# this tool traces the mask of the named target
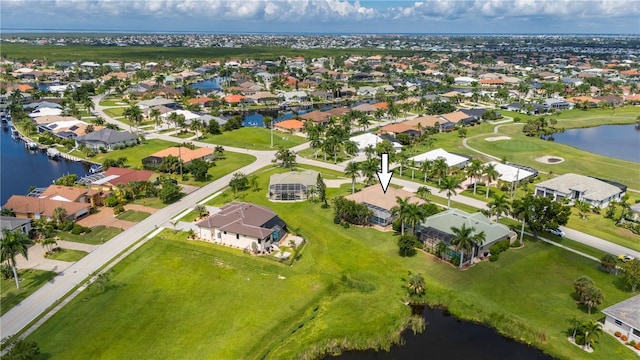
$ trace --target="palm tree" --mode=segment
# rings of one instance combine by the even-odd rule
[[[407,220],[408,215],[409,197],[405,197],[404,199],[400,197],[396,197],[397,205],[391,208],[391,214],[396,217],[401,223],[401,235],[404,235],[405,225],[408,219]]]
[[[416,194],[420,199],[425,200],[426,200],[427,195],[429,195],[432,193],[429,187],[425,186],[421,186],[417,189]]]
[[[55,238],[51,237],[47,237],[41,241],[41,246],[47,249],[47,252],[51,252],[53,246],[57,245],[57,242]]]
[[[500,174],[496,169],[495,164],[491,163],[485,165],[484,171],[484,175],[485,175],[487,179],[486,190],[486,197],[488,200],[490,188],[490,183],[498,179],[500,175]]]
[[[361,173],[364,178],[365,176],[365,181],[366,185],[371,185],[376,177],[376,173],[379,169],[379,162],[374,159],[370,159],[360,164]]]
[[[155,80],[156,84],[160,86],[164,85],[164,82],[166,78],[165,75],[161,74],[158,74],[155,78]]]
[[[476,194],[477,186],[477,182],[478,178],[482,176],[483,170],[483,164],[480,160],[476,159],[472,159],[470,162],[469,166],[467,167],[466,171],[468,175],[473,181],[473,191],[474,195]]]
[[[527,212],[529,211],[530,205],[528,201],[529,197],[526,197],[522,199],[516,199],[512,201],[511,208],[511,215],[516,219],[522,221],[520,236],[520,242],[522,242],[523,238],[526,220],[527,216]]]
[[[198,214],[199,218],[201,218],[209,213],[205,205],[201,204],[198,204],[194,206],[194,211]]]
[[[346,154],[353,157],[353,156],[357,155],[357,154],[359,150],[356,142],[349,140],[344,142],[344,146],[343,147]]]
[[[19,289],[19,280],[15,256],[18,254],[22,254],[28,260],[28,245],[32,244],[32,240],[25,234],[19,231],[12,231],[4,227],[2,230],[3,237],[0,241],[0,262],[7,261],[9,265],[12,269],[17,289]]]
[[[403,170],[408,164],[409,158],[410,157],[408,153],[405,151],[403,151],[398,154],[398,163],[400,166],[400,171],[399,175],[402,176]]]
[[[134,123],[136,127],[136,133],[139,134],[139,129],[138,127],[140,122],[142,122],[143,118],[142,112],[140,108],[136,105],[132,105],[124,111],[123,114],[127,119],[130,123]]]
[[[582,323],[578,317],[574,315],[568,320],[573,330],[571,339],[572,338],[575,343],[577,333],[582,324]]]
[[[424,180],[425,184],[427,182],[427,178],[430,172],[432,171],[434,162],[430,160],[424,160],[424,161],[420,166],[420,171],[422,171],[424,175]]]
[[[153,120],[157,128],[160,124],[160,115],[161,115],[160,111],[156,108],[152,108],[149,113],[149,117]]]
[[[440,185],[441,181],[441,179],[449,174],[449,168],[444,158],[437,158],[437,159],[433,161],[433,165],[432,169],[437,177],[438,177],[438,185]]]
[[[440,190],[439,192],[447,191],[447,195],[448,201],[447,207],[450,208],[450,199],[452,195],[457,195],[456,189],[463,189],[460,185],[461,181],[458,177],[452,176],[447,176],[442,179],[444,181],[440,182],[438,186]]]
[[[581,329],[584,334],[584,339],[587,349],[591,348],[591,344],[595,342],[599,337],[602,332],[602,324],[597,321],[589,321],[582,324]]]
[[[417,230],[417,225],[423,222],[427,216],[425,209],[421,206],[415,203],[408,203],[406,206],[406,212],[405,219],[406,223],[410,226],[414,235],[416,234]]]
[[[66,219],[67,215],[67,210],[61,207],[58,207],[53,210],[52,219],[54,221],[57,223],[61,223],[62,222]]]
[[[501,216],[509,213],[509,202],[504,194],[492,194],[493,200],[487,204],[492,214],[496,216],[496,222],[498,222],[500,217]]]
[[[376,150],[374,146],[370,144],[365,147],[364,152],[367,159],[368,160],[369,160],[376,154]]]
[[[344,171],[346,176],[347,176],[351,177],[352,181],[352,194],[355,193],[355,188],[356,178],[359,176],[360,172],[360,168],[357,162],[351,161],[346,166]]]
[[[464,224],[459,228],[455,227],[451,227],[451,231],[453,232],[454,236],[451,240],[451,244],[455,245],[457,249],[460,253],[460,262],[459,267],[462,268],[464,256],[464,249],[470,251],[477,241],[473,233],[476,229],[472,227],[466,227],[466,224]]]
[[[196,136],[196,140],[200,138],[199,132],[200,133],[203,131],[204,127],[203,123],[201,121],[197,120],[194,119],[191,123],[190,125],[190,129],[193,130]]]
[[[409,279],[407,284],[407,288],[410,294],[419,296],[423,295],[426,289],[424,280],[423,276],[419,273],[413,273],[409,272]]]

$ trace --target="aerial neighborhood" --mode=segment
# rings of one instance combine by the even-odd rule
[[[2,339],[8,339],[5,354],[14,354],[23,346],[41,354],[31,358],[180,358],[193,351],[193,358],[317,359],[352,350],[386,351],[403,341],[406,329],[428,333],[422,309],[446,309],[458,319],[481,323],[551,359],[632,359],[640,357],[640,153],[640,44],[636,36],[589,40],[584,37],[369,36],[208,34],[69,36],[18,34],[2,37],[0,45],[0,113],[6,140],[28,159],[42,158],[58,167],[72,163],[81,171],[61,170],[53,179],[12,177],[21,191],[2,190]],[[31,164],[10,158],[3,145],[2,161],[17,169]],[[100,341],[118,344],[106,350]],[[37,302],[37,311],[24,311]]]

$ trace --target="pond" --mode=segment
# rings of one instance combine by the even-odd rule
[[[588,128],[570,129],[562,133],[553,134],[552,137],[555,142],[572,146],[590,152],[614,158],[636,162],[640,162],[640,128],[633,124],[631,125],[606,125]]]
[[[345,360],[396,359],[462,359],[485,360],[505,359],[516,360],[549,360],[553,358],[537,349],[521,343],[505,338],[487,326],[459,320],[452,316],[445,310],[425,307],[423,314],[426,325],[425,331],[414,335],[412,331],[408,330],[403,334],[405,345],[393,346],[389,352],[363,351],[352,351],[346,352],[337,357],[328,357],[324,360],[336,359]]]
[[[221,90],[222,88],[220,84],[220,79],[218,78],[212,78],[210,79],[198,82],[195,83],[190,85],[193,89],[200,90],[201,93],[204,94],[211,92],[215,90]]]

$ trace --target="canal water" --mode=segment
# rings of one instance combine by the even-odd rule
[[[3,126],[0,132],[0,206],[5,204],[11,195],[26,195],[31,186],[40,187],[45,187],[51,184],[55,179],[68,174],[74,173],[81,177],[88,174],[89,164],[80,162],[70,161],[65,159],[53,160],[49,159],[45,152],[26,150],[24,142],[11,138],[11,133],[8,126]]]
[[[415,335],[408,329],[403,335],[405,344],[397,346],[393,346],[389,352],[381,351],[352,351],[346,352],[337,357],[326,357],[325,360],[337,359],[342,360],[364,360],[379,359],[392,360],[453,359],[492,360],[502,359],[517,360],[549,360],[554,359],[537,349],[521,343],[505,338],[487,326],[463,321],[457,319],[441,309],[431,309],[427,307],[422,314],[425,319],[426,327],[423,332]]]
[[[562,133],[553,134],[552,136],[555,142],[572,146],[590,152],[614,158],[636,162],[640,162],[640,129],[633,125],[604,125],[590,128],[570,129]]]

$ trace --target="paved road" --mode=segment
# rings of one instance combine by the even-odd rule
[[[102,245],[68,268],[5,314],[0,319],[0,338],[15,334],[21,330],[72,289],[83,282],[87,277],[143,237],[157,228],[165,225],[175,216],[194,206],[202,199],[224,188],[232,178],[232,174],[228,174],[186,196],[181,200],[158,211],[139,223]],[[601,239],[563,227],[567,237],[613,254],[628,253],[640,258],[640,253],[608,242]],[[248,153],[257,157],[255,162],[238,170],[247,174],[254,172],[265,166],[271,164],[275,151],[257,151],[228,147],[224,147],[228,150]],[[344,165],[329,164],[315,160],[297,157],[299,163],[313,165],[338,171],[343,171]],[[461,195],[452,196],[452,200],[480,208],[487,207],[484,202]],[[123,126],[121,122],[111,118],[104,113],[104,108],[98,104],[102,96],[93,97],[96,112],[108,122]],[[393,183],[413,190],[422,185],[407,180],[394,178]],[[166,135],[151,133],[148,137],[164,139],[177,142],[185,141]],[[307,143],[292,148],[297,152],[309,147]],[[431,188],[433,194],[442,197],[446,197],[445,193],[440,193],[436,188]],[[198,146],[213,146],[206,143],[194,142]]]

